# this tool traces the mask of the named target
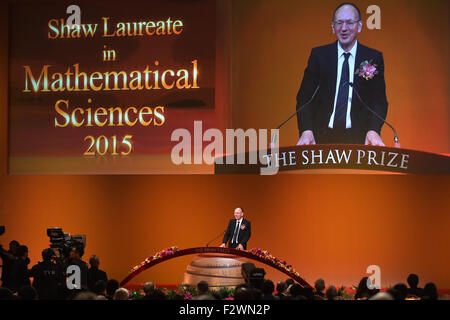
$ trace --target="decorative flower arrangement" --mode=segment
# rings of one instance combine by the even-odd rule
[[[299,273],[294,270],[293,267],[284,260],[281,260],[277,258],[272,255],[267,251],[260,248],[254,248],[249,251],[254,255],[257,256],[266,260],[267,260],[272,263],[272,264],[282,268],[289,273],[298,277],[300,276]]]
[[[197,288],[184,284],[180,286],[173,290],[169,290],[166,288],[163,289],[163,291],[166,295],[168,300],[174,300],[177,296],[179,297],[183,297],[183,300],[191,300],[193,297],[198,295],[198,291]]]
[[[160,259],[164,257],[172,255],[176,252],[179,251],[179,248],[175,246],[172,246],[157,253],[147,258],[137,266],[133,267],[131,271],[133,272],[137,270],[145,265],[150,263],[155,260]]]
[[[343,300],[349,300],[353,299],[354,295],[348,293],[345,287],[346,286],[342,286],[338,289],[337,293],[337,297]]]
[[[220,297],[220,299],[225,300],[234,300],[234,293],[235,289],[234,288],[222,287],[220,288],[219,288],[218,292],[217,292]]]
[[[139,291],[132,292],[130,295],[130,299],[133,300],[138,300],[142,299],[145,295],[145,293],[141,290],[137,290]]]
[[[185,284],[183,284],[175,289],[171,290],[164,288],[162,290],[166,296],[168,300],[176,300],[180,299],[187,300],[191,300],[200,293],[199,292],[196,287]],[[222,287],[217,290],[210,290],[209,293],[218,299],[223,300],[234,300],[234,288]],[[137,300],[141,298],[138,293],[134,293],[133,297],[137,296]]]
[[[378,75],[377,67],[376,69],[377,65],[376,64],[372,64],[372,60],[368,61],[366,60],[361,63],[359,67],[355,72],[355,74],[365,79],[365,80],[369,80],[373,78],[377,73]]]

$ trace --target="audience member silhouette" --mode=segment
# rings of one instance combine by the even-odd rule
[[[433,282],[428,282],[424,287],[423,301],[424,300],[438,300],[438,292],[436,286]]]
[[[424,291],[423,289],[418,287],[419,279],[418,275],[414,274],[410,274],[407,279],[407,284],[408,282],[409,287],[407,292],[408,296],[412,296],[420,298],[423,297],[424,293]]]
[[[315,294],[321,297],[325,297],[325,294],[323,292],[325,289],[325,281],[322,279],[317,279],[315,282],[314,286],[315,288]]]
[[[90,291],[94,291],[94,285],[100,280],[104,281],[105,283],[108,281],[106,272],[102,270],[99,269],[100,262],[98,257],[96,255],[92,255],[89,260],[90,267],[88,271],[88,287]]]
[[[357,288],[356,293],[354,297],[354,299],[357,299],[364,300],[368,299],[375,294],[379,292],[379,289],[369,289],[368,286],[368,277],[363,277],[360,282]]]
[[[336,300],[338,294],[337,290],[335,286],[332,285],[328,287],[325,294],[328,301],[329,300]]]
[[[263,281],[262,288],[262,299],[265,300],[278,300],[279,298],[277,296],[273,295],[273,293],[275,289],[274,283],[270,280],[266,279]]]
[[[8,288],[11,289],[11,274],[14,262],[17,260],[16,252],[19,245],[20,245],[18,241],[14,240],[12,240],[9,244],[9,249],[7,252],[0,244],[0,256],[2,260],[2,274],[1,272],[2,287]]]
[[[397,283],[393,288],[398,291],[398,300],[405,300],[406,296],[407,298],[407,293],[408,289],[406,285],[402,283]]]
[[[119,287],[119,283],[118,281],[114,279],[111,279],[107,281],[106,290],[106,296],[108,299],[109,300],[113,300],[113,297],[115,292]]]
[[[277,284],[276,291],[277,291],[276,295],[279,299],[283,299],[286,295],[287,285],[286,287],[286,282],[282,281],[279,281]]]
[[[28,265],[29,261],[28,256],[28,250],[27,246],[21,245],[17,249],[16,254],[17,258],[12,265],[11,276],[11,288],[13,292],[17,292],[21,287],[26,286],[30,286],[31,284],[29,277],[30,277],[30,272],[28,269]]]

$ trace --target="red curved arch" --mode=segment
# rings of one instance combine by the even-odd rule
[[[139,274],[147,269],[165,261],[176,258],[182,256],[194,254],[211,253],[218,253],[235,255],[243,257],[263,263],[286,274],[297,282],[304,287],[310,287],[312,286],[299,276],[291,273],[279,266],[270,261],[263,258],[251,252],[247,251],[240,250],[228,248],[214,247],[197,247],[195,248],[190,248],[177,251],[172,254],[165,256],[147,263],[145,263],[145,259],[137,269],[133,270],[128,276],[121,281],[120,285],[122,287]]]

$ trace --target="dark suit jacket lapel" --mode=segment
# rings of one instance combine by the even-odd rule
[[[358,43],[358,44],[355,62],[354,73],[358,69],[361,63],[363,62],[365,53],[364,52],[364,48]],[[358,90],[359,88],[360,83],[361,79],[362,78],[355,74],[354,75],[353,82],[356,89]]]
[[[329,109],[329,111],[330,115],[333,110],[334,102],[334,100],[336,93],[337,69],[338,65],[338,56],[337,58],[338,50],[338,42],[336,41],[329,51],[329,55],[328,60],[330,62],[329,66],[331,73],[330,71],[331,80],[330,78],[330,83],[331,87],[329,91],[330,94],[328,98],[329,100],[327,104]]]

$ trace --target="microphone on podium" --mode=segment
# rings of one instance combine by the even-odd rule
[[[371,108],[368,106],[360,96],[353,83],[351,81],[349,84],[353,89],[353,90],[356,94],[358,98],[365,107],[373,114],[378,118],[388,125],[393,131],[394,135],[394,145],[396,148],[400,148],[401,147],[395,128],[379,115]]]
[[[301,106],[286,120],[279,125],[276,129],[277,130],[278,130],[293,117],[298,114],[298,112],[302,110],[312,102],[316,95],[320,87],[320,83],[319,83],[316,88],[310,100]],[[275,147],[276,133],[274,133],[272,139],[271,144],[270,142],[270,147],[273,148]]]
[[[225,230],[222,232],[213,239],[208,242],[205,247],[207,247],[214,241],[226,233],[226,230]]]

